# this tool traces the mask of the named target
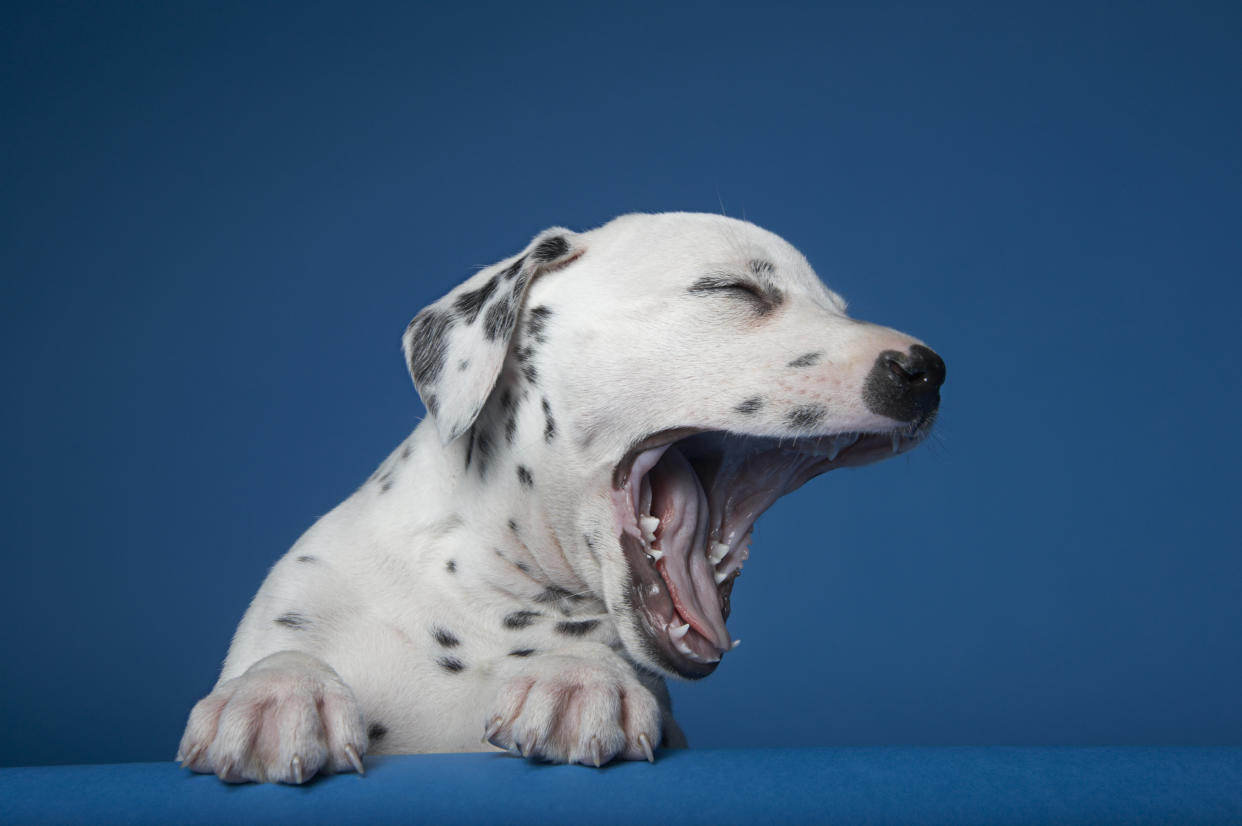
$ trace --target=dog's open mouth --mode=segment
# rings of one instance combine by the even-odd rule
[[[736,646],[726,626],[734,583],[748,557],[753,526],[760,515],[778,499],[815,476],[840,467],[867,464],[917,446],[930,428],[931,418],[885,433],[843,433],[810,438],[782,439],[686,429],[663,431],[639,442],[614,469],[612,497],[617,526],[630,571],[632,608],[651,657],[670,671],[687,678],[700,678],[714,671],[723,653]]]

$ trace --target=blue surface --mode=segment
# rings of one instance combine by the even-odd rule
[[[662,753],[655,765],[626,762],[602,770],[533,764],[504,755],[426,755],[372,759],[366,776],[344,775],[319,780],[305,787],[228,786],[209,776],[193,776],[171,763],[0,769],[0,821],[9,824],[194,824],[407,822],[411,823],[602,824],[670,823],[683,824],[800,823],[869,824],[1132,824],[1235,824],[1242,821],[1242,748],[1116,749],[923,748],[901,749],[697,750]]]
[[[814,481],[761,519],[729,625],[743,644],[708,681],[673,687],[679,718],[695,747],[934,744],[1242,745],[1242,555],[1239,551],[1242,383],[1236,373],[1242,282],[1242,4],[1235,2],[493,3],[31,2],[0,3],[0,549],[0,765],[158,760],[172,757],[189,707],[211,687],[233,630],[267,570],[306,527],[357,487],[423,415],[397,346],[410,317],[478,268],[512,254],[547,225],[589,228],[625,211],[684,209],[744,215],[794,242],[858,315],[923,337],[945,356],[949,372],[936,439],[903,459]]]

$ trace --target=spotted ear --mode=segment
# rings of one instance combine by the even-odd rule
[[[537,235],[520,255],[483,269],[440,300],[420,311],[407,327],[403,337],[403,349],[416,389],[434,420],[443,444],[448,444],[470,428],[491,393],[503,365],[528,286],[537,275],[566,265],[583,252],[572,232],[562,228],[551,228]]]

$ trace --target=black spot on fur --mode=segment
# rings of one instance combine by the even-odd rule
[[[443,368],[448,346],[447,333],[454,323],[451,315],[435,310],[425,310],[413,319],[408,327],[410,338],[410,370],[415,381],[420,387],[432,383],[437,379]]]
[[[391,470],[385,470],[377,479],[377,483],[379,484],[381,493],[387,492],[393,485]]]
[[[548,586],[542,593],[535,597],[535,601],[541,603],[549,603],[558,601],[564,599],[569,599],[575,596],[572,592],[557,586]]]
[[[561,236],[558,236],[548,239],[538,244],[531,255],[535,260],[544,262],[554,260],[566,254],[569,250],[569,245],[565,238]]]
[[[279,624],[294,630],[305,630],[310,624],[310,620],[304,615],[294,612],[290,612],[282,615],[275,619],[275,623]]]
[[[514,563],[517,568],[524,573],[530,574],[530,567],[524,562],[519,561]]]
[[[557,632],[568,636],[579,637],[586,635],[598,626],[598,620],[586,620],[582,621],[563,621],[556,624],[555,629]]]
[[[317,557],[310,555],[302,555],[297,557],[296,561],[300,563],[317,563],[320,561]]]
[[[813,351],[805,354],[789,362],[787,366],[793,368],[799,368],[812,366],[818,363],[824,354],[824,351]]]
[[[433,637],[437,643],[443,647],[450,648],[458,646],[461,642],[456,636],[449,631],[443,628],[435,627],[432,632]]]
[[[503,624],[506,629],[515,630],[526,628],[535,622],[535,620],[541,616],[538,612],[523,610],[507,614],[503,620]]]
[[[554,439],[556,435],[557,429],[556,423],[552,413],[550,405],[546,397],[542,398],[542,407],[545,417],[545,423],[544,434],[545,442],[551,443]]]
[[[504,430],[505,439],[507,444],[512,445],[516,431],[516,415],[511,413],[506,420]]]
[[[367,730],[368,740],[372,743],[381,740],[388,734],[388,728],[379,722],[370,724]]]
[[[412,450],[411,446],[408,442],[403,445],[401,456],[402,460],[408,459],[411,454]]]
[[[526,381],[533,385],[537,383],[538,373],[534,363],[529,361],[521,366],[521,371]]]
[[[517,403],[511,388],[506,386],[502,390],[499,399],[502,411],[507,412],[511,412]]]
[[[774,265],[770,262],[763,260],[753,260],[749,262],[749,269],[751,273],[757,276],[769,276],[773,274],[775,270]]]
[[[529,314],[527,322],[527,335],[531,338],[540,343],[546,343],[545,331],[547,322],[552,314],[551,309],[546,306],[540,306],[532,309]]]
[[[518,525],[514,519],[508,519],[507,525],[512,532],[517,533],[518,531]]]
[[[535,649],[529,648],[524,648],[522,649],[516,649],[509,652],[508,656],[517,657],[527,657],[535,653]]]
[[[744,415],[751,415],[755,413],[765,405],[766,401],[763,397],[758,396],[747,399],[734,407],[735,411]]]
[[[461,294],[454,303],[454,308],[467,324],[473,324],[477,319],[482,308],[495,292],[500,282],[500,274],[492,276],[483,286],[475,290]]]
[[[491,438],[486,429],[476,426],[471,433],[471,442],[472,448],[468,448],[467,461],[468,467],[472,458],[476,465],[481,476],[486,474],[488,464],[492,455],[492,443]]]
[[[464,372],[468,370],[470,365],[469,359],[463,359],[459,361],[458,368],[459,372]]]
[[[455,657],[446,656],[438,658],[436,662],[442,669],[449,673],[458,673],[465,669],[465,665],[461,660]]]
[[[503,271],[502,276],[505,280],[512,280],[520,273],[525,261],[524,256],[513,263]]]
[[[827,411],[823,405],[817,404],[806,404],[794,408],[786,414],[786,421],[790,427],[798,429],[810,429],[816,426],[825,418]]]
[[[425,397],[425,404],[428,411],[433,417],[438,415],[438,397],[433,393],[428,392]]]
[[[447,560],[445,567],[448,573],[456,573],[457,569],[456,564],[454,560]]]
[[[529,469],[522,465],[517,465],[517,476],[520,483],[525,487],[529,488],[533,487],[533,477]]]
[[[515,321],[515,308],[512,296],[506,296],[499,299],[489,306],[485,318],[485,335],[489,341],[498,341],[505,337],[511,330]]]

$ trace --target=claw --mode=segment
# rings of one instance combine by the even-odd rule
[[[603,753],[602,746],[597,737],[593,736],[590,741],[590,748],[595,767],[600,768],[603,762]]]
[[[481,742],[492,743],[492,745],[497,745],[493,742],[493,738],[497,735],[503,724],[503,720],[501,716],[497,715],[486,728]]]
[[[185,757],[178,755],[177,759],[181,761],[181,768],[189,768],[192,763],[197,759],[206,745],[201,743],[194,746]]]
[[[300,756],[295,755],[291,761],[291,771],[295,783],[301,785],[304,781],[302,762]]]
[[[346,744],[343,748],[348,759],[357,773],[360,775],[365,775],[365,769],[362,761],[357,751],[352,744]]]
[[[655,763],[653,750],[649,739],[645,733],[639,733],[638,738],[639,742],[645,754],[646,758],[649,763]]]

